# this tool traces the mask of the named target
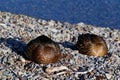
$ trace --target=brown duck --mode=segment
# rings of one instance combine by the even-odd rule
[[[81,34],[83,35],[79,35],[78,40],[76,44],[76,46],[80,53],[91,56],[103,56],[107,54],[107,50],[108,50],[106,43],[103,39],[103,38],[94,34]]]
[[[46,36],[44,35],[42,35],[38,37],[33,40],[30,41],[27,45],[27,51],[26,56],[31,60],[35,62],[41,64],[39,63],[43,64],[54,63],[60,60],[61,56],[61,53],[59,45],[55,42]]]

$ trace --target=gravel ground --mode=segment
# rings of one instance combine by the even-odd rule
[[[5,12],[0,12],[0,80],[120,80],[120,30],[113,29],[107,28],[96,27],[91,25],[87,25],[83,23],[73,24],[75,25],[68,23],[62,23],[58,21],[52,21],[54,20],[47,21],[39,19],[32,18],[24,15],[17,15]],[[32,39],[36,38],[36,37],[41,35],[43,34],[49,37],[60,44],[59,44],[61,48],[61,52],[64,54],[68,54],[72,57],[71,58],[65,59],[63,59],[57,63],[53,64],[37,64],[33,62],[26,61],[24,58],[25,48],[26,44]],[[75,42],[76,43],[78,35],[85,33],[93,33],[103,37],[107,43],[108,49],[109,50],[107,55],[103,57],[96,57],[83,55],[78,52],[74,47]],[[45,68],[61,66],[61,65],[66,66],[70,69],[74,71],[85,71],[90,69],[93,68],[93,70],[87,73],[82,75],[82,74],[76,76],[75,74],[68,74],[68,73],[60,75],[54,75],[57,73],[51,74],[49,74],[45,72]]]

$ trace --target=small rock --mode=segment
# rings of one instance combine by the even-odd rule
[[[51,26],[54,26],[55,25],[55,21],[52,20],[47,23]]]
[[[77,25],[81,26],[86,25],[82,22],[78,23]]]
[[[0,26],[4,27],[2,28],[7,28],[6,24],[2,24],[1,22]]]
[[[112,78],[112,75],[111,74],[107,74],[106,72],[106,75],[105,73],[106,77],[108,80]]]
[[[103,76],[99,76],[101,75],[97,76],[96,75],[96,80],[102,80],[107,79]]]
[[[53,28],[49,28],[50,31],[57,33],[58,31],[58,30]]]
[[[24,74],[20,71],[17,73],[20,75]]]
[[[21,56],[19,58],[20,61],[25,62],[27,61]]]

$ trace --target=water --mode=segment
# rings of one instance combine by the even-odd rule
[[[69,22],[73,24],[79,23],[80,22],[84,22],[84,23],[93,25],[97,26],[108,27],[113,28],[120,29],[120,0],[0,0],[0,11],[4,11],[13,13],[18,14],[22,14],[37,18],[48,20],[54,20],[64,22]]]

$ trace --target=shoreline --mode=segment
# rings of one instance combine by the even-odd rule
[[[0,79],[4,80],[8,79],[11,80],[15,79],[18,80],[22,79],[23,80],[30,79],[28,80],[41,79],[53,79],[70,80],[70,79],[74,80],[79,79],[91,80],[100,79],[116,79],[114,80],[120,79],[120,30],[107,28],[100,27],[96,27],[91,25],[87,25],[83,23],[73,24],[67,23],[62,23],[58,21],[54,21],[52,20],[48,21],[40,19],[37,19],[23,15],[19,15],[6,12],[0,12],[0,62],[1,63],[0,70]],[[25,46],[31,39],[33,39],[42,34],[43,34],[49,37],[55,41],[58,42],[62,43],[60,45],[62,53],[67,54],[71,54],[72,58],[68,60],[61,60],[60,62],[53,64],[41,64],[31,63],[25,62],[25,60],[22,55],[23,55]],[[72,45],[73,46],[76,42],[77,38],[79,34],[84,34],[86,33],[95,34],[103,37],[105,40],[107,44],[108,48],[108,53],[109,54],[104,57],[98,57],[88,56],[80,54],[77,50],[73,50],[69,47]],[[43,69],[45,67],[52,67],[63,66],[61,65],[65,65],[71,69],[75,70],[76,71],[86,71],[86,70],[91,68],[92,67],[95,69],[89,73],[83,75],[79,75],[77,78],[74,74],[66,74],[57,76],[53,76],[46,73]]]

